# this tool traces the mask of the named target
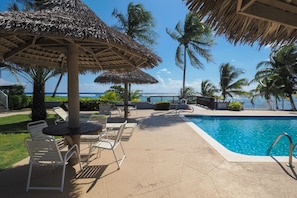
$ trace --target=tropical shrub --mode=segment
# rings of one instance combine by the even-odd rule
[[[241,102],[237,101],[233,101],[229,103],[228,108],[230,110],[235,111],[239,111],[243,110],[243,106]]]

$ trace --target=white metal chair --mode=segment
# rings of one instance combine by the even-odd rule
[[[120,127],[117,134],[115,139],[101,139],[97,142],[94,144],[92,144],[90,149],[89,152],[88,160],[89,160],[91,152],[95,149],[98,149],[97,156],[97,158],[100,151],[100,149],[107,150],[112,150],[114,156],[119,170],[123,161],[125,160],[126,156],[124,149],[121,142],[121,138],[123,133],[123,131],[127,122],[126,120]],[[123,155],[119,162],[116,155],[115,150],[118,145],[120,145]]]
[[[109,104],[101,104],[103,105],[99,105],[99,114],[108,115],[109,115],[110,118],[111,116],[111,105]]]
[[[122,123],[107,123],[106,125],[107,131],[105,137],[109,139],[115,139],[116,135],[117,135],[117,131],[120,127]],[[132,137],[135,127],[136,129],[137,123],[126,123],[122,136],[121,140],[123,141],[127,141]]]
[[[33,140],[30,138],[26,138],[25,140],[25,144],[29,153],[30,157],[29,166],[29,170],[27,182],[26,191],[33,190],[42,190],[40,189],[49,190],[60,190],[62,193],[64,188],[65,170],[67,162],[71,157],[75,155],[78,159],[80,168],[80,170],[82,169],[78,147],[77,145],[74,145],[70,148],[69,148],[67,152],[61,152],[56,142],[54,141],[46,141],[43,139]],[[61,185],[58,187],[47,187],[30,186],[32,170],[34,165],[44,165],[63,166],[61,182]]]
[[[54,137],[49,135],[44,134],[42,131],[45,128],[49,126],[45,120],[39,120],[37,121],[29,122],[27,125],[27,129],[29,132],[31,139],[34,140],[42,139],[49,140],[55,140],[57,143],[59,148],[62,149],[66,147],[66,145],[64,143],[64,138],[54,139]]]
[[[107,119],[106,115],[91,115],[88,121],[88,122],[92,122],[92,123],[100,125],[102,128],[103,129],[99,131],[95,134],[89,135],[81,135],[80,140],[81,143],[89,143],[91,144],[98,141],[100,138],[106,134],[106,127]]]
[[[42,133],[42,129],[48,127],[48,125],[46,121],[44,120],[40,120],[36,121],[30,122],[27,124],[27,130],[29,131],[30,135],[30,136],[33,140],[40,139],[53,139],[53,136],[47,135]]]
[[[130,115],[132,111],[135,111],[137,115],[137,106],[132,104],[131,101],[128,101],[128,112]]]

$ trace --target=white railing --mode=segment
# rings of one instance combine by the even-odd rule
[[[0,91],[0,102],[6,109],[10,109],[8,107],[8,97],[4,92]]]

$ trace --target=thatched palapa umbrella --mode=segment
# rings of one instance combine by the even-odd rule
[[[156,66],[161,60],[159,57],[143,46],[134,41],[127,36],[109,27],[97,17],[95,13],[79,0],[52,0],[44,4],[44,9],[34,12],[22,12],[16,11],[0,13],[0,61],[5,61],[24,66],[39,66],[51,68],[59,68],[68,72],[68,88],[69,110],[69,127],[74,128],[79,128],[79,103],[78,74],[90,71],[95,72],[99,70],[122,70],[140,68],[151,68]]]
[[[107,83],[124,84],[125,93],[124,104],[124,118],[126,119],[128,116],[128,97],[129,93],[128,88],[128,84],[150,84],[157,83],[159,82],[155,78],[139,69],[134,69],[136,70],[131,70],[123,72],[109,71],[107,71],[98,76],[94,81],[94,82],[101,83]]]
[[[206,22],[216,31],[217,35],[225,35],[228,41],[236,43],[238,42],[252,45],[254,42],[258,41],[260,46],[272,44],[272,45],[281,44],[288,44],[296,42],[297,38],[297,0],[186,0],[186,4],[190,10],[198,13],[204,17],[206,17]]]

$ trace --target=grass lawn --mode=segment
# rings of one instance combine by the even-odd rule
[[[9,116],[5,117],[1,117],[0,122],[0,138],[1,142],[0,147],[0,171],[5,169],[9,167],[28,156],[28,154],[24,144],[24,138],[29,136],[27,129],[27,123],[31,121],[30,114],[27,115],[23,114]],[[55,115],[49,113],[47,121],[49,125],[53,124],[55,119]]]

